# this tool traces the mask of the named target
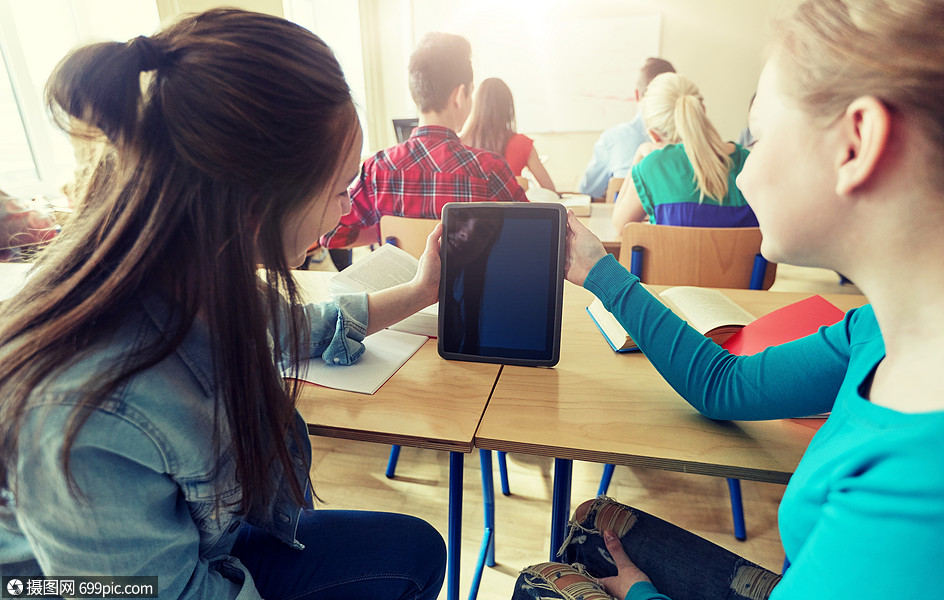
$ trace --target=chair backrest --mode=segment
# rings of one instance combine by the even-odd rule
[[[383,215],[380,220],[380,236],[385,242],[389,241],[419,259],[426,247],[426,239],[440,221],[436,219],[425,219]]]
[[[615,203],[617,195],[621,188],[625,180],[624,178],[611,177],[608,182],[605,197],[605,201],[608,203]]]
[[[516,176],[515,178],[517,182],[523,191],[527,192],[529,188],[529,181],[526,177],[520,176]]]
[[[776,277],[776,263],[768,263],[759,254],[762,237],[759,228],[707,228],[653,225],[644,223],[628,223],[623,230],[619,261],[645,283],[656,285],[691,285],[695,286],[750,289],[769,289]]]

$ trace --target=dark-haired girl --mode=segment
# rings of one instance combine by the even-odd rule
[[[305,251],[351,207],[346,188],[358,171],[361,132],[348,87],[334,55],[317,36],[280,18],[235,10],[214,10],[184,19],[153,36],[78,48],[60,63],[47,85],[48,104],[60,123],[71,132],[98,129],[110,145],[67,229],[44,253],[26,287],[0,310],[0,571],[17,575],[157,575],[160,598],[436,598],[443,582],[445,551],[441,536],[425,522],[397,514],[311,510],[310,443],[294,404],[297,389],[283,380],[280,367],[311,356],[346,365],[363,354],[363,337],[435,301],[437,295],[439,230],[431,234],[418,274],[411,283],[378,294],[341,296],[331,303],[302,305],[290,269],[304,261]]]

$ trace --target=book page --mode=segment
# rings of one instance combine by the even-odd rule
[[[328,365],[320,357],[299,362],[298,378],[307,382],[335,389],[367,394],[373,394],[427,341],[428,337],[386,329],[366,337],[364,341],[366,349],[358,361],[351,365]],[[290,375],[292,371],[287,371],[285,375]]]
[[[601,300],[596,297],[586,309],[612,348],[616,351],[625,351],[636,347],[635,343],[612,313],[606,310]]]
[[[755,317],[728,298],[722,293],[714,289],[684,286],[679,286],[666,289],[659,294],[668,306],[700,333],[705,334],[721,327],[734,325],[742,326],[754,321]]]
[[[389,326],[389,329],[406,332],[434,338],[438,336],[438,310],[439,304],[435,303],[394,324]]]
[[[408,282],[415,276],[418,266],[418,260],[410,254],[391,244],[384,244],[363,258],[353,263],[334,277],[329,284],[329,290],[332,294],[356,292],[374,292]]]

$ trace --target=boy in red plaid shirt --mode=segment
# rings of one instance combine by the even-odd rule
[[[420,113],[418,126],[407,141],[378,153],[363,163],[360,175],[350,190],[352,211],[343,216],[337,228],[322,237],[321,244],[329,249],[379,243],[379,220],[383,214],[419,218],[440,219],[443,205],[448,202],[505,201],[528,201],[503,157],[492,152],[463,145],[457,135],[470,113],[472,84],[471,47],[466,39],[456,35],[441,33],[428,33],[411,56],[409,67],[410,91]]]

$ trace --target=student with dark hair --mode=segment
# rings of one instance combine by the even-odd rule
[[[337,228],[322,237],[321,244],[331,249],[370,244],[379,242],[379,221],[382,214],[417,218],[440,219],[443,204],[450,202],[503,201],[528,201],[503,157],[487,150],[467,147],[460,140],[457,134],[470,114],[472,86],[471,46],[464,37],[445,33],[428,33],[411,55],[409,66],[409,87],[420,114],[418,126],[407,141],[378,153],[365,162],[351,191],[352,211],[342,218]]]
[[[361,134],[350,92],[334,55],[317,36],[280,18],[250,12],[220,9],[190,16],[152,36],[80,47],[59,63],[47,86],[48,104],[62,125],[77,135],[91,128],[103,132],[111,149],[93,173],[68,227],[44,252],[23,289],[0,308],[0,570],[11,575],[157,575],[159,598],[437,598],[445,572],[443,538],[427,523],[405,515],[311,509],[311,448],[305,424],[294,407],[299,384],[284,380],[281,370],[311,356],[344,366],[361,357],[364,337],[434,302],[438,291],[439,230],[431,234],[415,280],[386,292],[340,296],[330,303],[302,305],[290,269],[303,262],[307,248],[349,209],[347,185],[357,174]]]
[[[462,142],[469,146],[486,149],[504,156],[515,176],[520,176],[526,166],[542,188],[556,191],[553,183],[536,150],[532,139],[516,131],[514,100],[510,89],[504,81],[498,78],[487,78],[476,89],[472,112],[462,134]]]
[[[579,184],[579,191],[600,199],[605,196],[608,183],[611,178],[624,178],[630,170],[638,147],[650,140],[640,110],[636,115],[631,121],[619,124],[604,131],[594,146],[591,159]],[[644,95],[651,81],[657,76],[663,73],[674,73],[675,69],[671,63],[661,58],[648,58],[641,67],[638,74],[634,94],[637,105]]]

